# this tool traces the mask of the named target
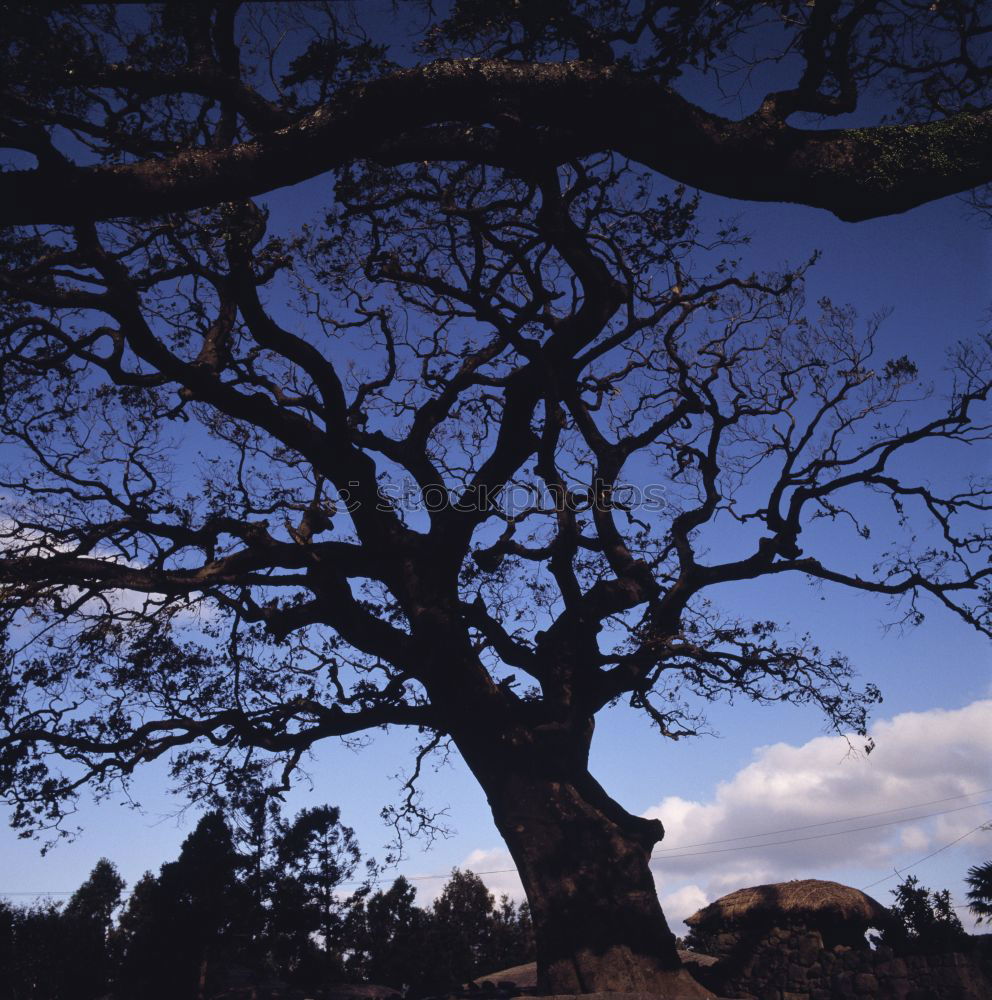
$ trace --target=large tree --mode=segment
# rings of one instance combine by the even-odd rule
[[[388,726],[421,732],[422,752],[453,744],[481,783],[528,893],[544,990],[667,989],[683,977],[647,862],[663,826],[627,813],[588,772],[595,714],[623,699],[643,709],[667,738],[697,732],[699,703],[723,696],[817,704],[837,731],[861,733],[876,689],[856,690],[847,661],[765,621],[746,621],[709,603],[718,586],[789,574],[901,601],[908,622],[928,595],[980,630],[989,631],[988,485],[975,478],[933,489],[921,469],[936,449],[988,442],[989,344],[959,344],[945,389],[930,395],[909,358],[874,358],[875,325],[828,301],[806,307],[802,266],[778,275],[752,275],[737,263],[738,234],[698,232],[693,198],[630,161],[724,194],[819,203],[850,219],[900,209],[988,179],[982,10],[959,4],[548,3],[460,3],[445,15],[402,4],[423,45],[391,55],[341,4],[40,7],[6,5],[2,142],[20,158],[0,180],[3,207],[0,424],[6,443],[0,596],[8,642],[0,676],[0,779],[23,828],[58,825],[83,785],[106,789],[147,761],[169,756],[178,777],[196,787],[244,783],[268,760],[286,783],[314,744]],[[682,82],[725,71],[756,45],[784,83],[741,122],[718,119],[680,92]],[[292,235],[278,229],[249,197],[335,167],[322,220]],[[914,123],[844,130],[800,129],[790,119],[850,112],[866,86],[888,86]],[[400,826],[430,822],[410,786],[394,817]]]

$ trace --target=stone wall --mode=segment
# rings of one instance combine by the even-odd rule
[[[992,938],[975,938],[975,949],[967,954],[948,954],[896,956],[891,949],[881,945],[875,950],[843,946],[825,947],[819,931],[802,928],[770,929],[758,941],[735,935],[720,935],[720,961],[709,967],[692,968],[693,974],[717,995],[738,1000],[930,1000],[990,1000],[992,996]]]

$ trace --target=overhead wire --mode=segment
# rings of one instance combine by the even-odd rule
[[[652,863],[659,862],[664,863],[692,857],[779,846],[859,832],[931,818],[992,804],[992,799],[981,802],[925,814],[840,830],[783,840],[766,842],[673,855],[651,859]]]
[[[828,825],[834,825],[877,816],[916,809],[973,796],[992,793],[992,788],[989,788],[932,800],[910,804],[905,806],[848,816],[840,819],[824,821],[759,833],[658,849],[654,852],[657,854],[659,850],[668,851],[685,850],[691,848],[736,842],[737,841],[800,831]]]
[[[863,891],[873,887],[892,878],[896,877],[926,861],[970,836],[980,830],[989,828],[989,822],[983,822],[969,831],[919,859],[911,864],[900,869],[895,869],[894,872],[862,887]]]
[[[675,861],[684,858],[779,846],[859,832],[923,820],[992,804],[991,799],[954,808],[857,827],[779,841],[745,844],[712,850],[672,855],[651,859],[651,864]],[[871,813],[860,814],[834,820],[714,841],[705,842],[666,849],[671,851],[686,850],[692,847],[731,842],[832,825],[893,813],[986,793],[992,789],[978,791]],[[920,859],[864,887],[866,889],[885,881],[926,861],[988,825],[987,820],[971,830]],[[14,891],[0,890],[0,896],[48,896],[71,895],[74,890]],[[450,878],[450,873],[401,876],[408,881],[421,881]],[[516,873],[516,867],[473,872],[478,876]],[[347,880],[340,885],[361,885],[363,880]]]

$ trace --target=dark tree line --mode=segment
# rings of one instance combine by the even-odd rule
[[[315,745],[400,726],[421,737],[414,778],[431,751],[457,750],[480,783],[520,873],[534,920],[541,986],[547,993],[688,989],[647,861],[665,829],[618,804],[588,769],[596,716],[622,701],[642,710],[666,739],[699,734],[706,702],[722,698],[817,706],[833,730],[863,735],[878,688],[859,685],[843,653],[715,602],[728,588],[780,577],[858,591],[897,606],[893,618],[910,625],[935,601],[971,628],[992,632],[990,493],[980,452],[991,439],[992,341],[954,341],[946,371],[932,379],[900,351],[878,356],[876,322],[832,301],[806,302],[803,263],[754,274],[736,228],[701,231],[694,196],[670,180],[739,197],[811,202],[851,220],[903,209],[989,180],[989,6],[944,0],[691,3],[561,0],[397,4],[396,22],[362,21],[372,5],[221,3],[134,5],[5,4],[0,83],[0,138],[10,161],[0,183],[0,423],[4,460],[0,530],[0,787],[23,830],[61,829],[84,787],[104,794],[148,761],[169,758],[179,782],[231,792],[268,763],[287,785]],[[251,197],[331,169],[308,225],[292,233]],[[744,87],[742,118],[720,118],[699,104],[691,82]],[[432,826],[411,782],[393,816],[401,832]],[[300,874],[315,919],[332,932],[327,892]],[[776,66],[771,92],[747,90],[751,69]],[[649,475],[657,491],[635,503],[624,480]],[[936,480],[925,468],[938,452],[961,477]],[[864,129],[829,125],[856,110],[873,119]]]
[[[0,996],[5,1000],[36,1000],[77,995],[95,997],[102,995],[115,974],[114,915],[121,902],[125,884],[110,861],[102,858],[63,908],[51,902],[19,907],[0,901]]]
[[[416,889],[402,876],[386,889],[355,883],[361,858],[351,830],[340,823],[336,808],[303,809],[291,822],[282,818],[276,805],[259,800],[235,822],[228,822],[220,812],[206,813],[182,845],[178,858],[143,876],[129,894],[113,863],[103,858],[65,906],[46,901],[29,907],[0,902],[0,1000],[89,1000],[110,995],[117,1000],[202,1000],[230,987],[302,988],[315,993],[333,984],[370,982],[417,994],[447,991],[484,974],[534,959],[533,938],[526,903],[518,909],[506,896],[497,902],[476,874],[455,869],[431,907],[416,906]]]

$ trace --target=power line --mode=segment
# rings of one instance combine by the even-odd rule
[[[906,806],[849,816],[841,819],[820,822],[748,835],[657,849],[655,853],[659,851],[675,851],[698,847],[729,843],[737,841],[800,831],[813,828],[838,824],[920,808],[982,794],[992,793],[992,788],[911,804]]]
[[[864,826],[778,841],[738,846],[713,850],[694,852],[660,858],[652,858],[652,862],[667,862],[692,857],[777,846],[837,836],[916,821],[992,804],[992,799],[981,802],[946,810]]]
[[[955,808],[858,827],[780,841],[741,845],[709,851],[703,851],[651,859],[651,863],[672,861],[684,858],[778,846],[859,832],[931,818],[992,804],[992,799]],[[848,822],[877,815],[882,815],[983,793],[991,790],[983,790],[904,807],[857,815],[822,823],[783,829],[737,838],[706,842],[674,848],[668,850],[684,850],[690,847],[724,843],[742,839],[748,839],[822,826]],[[954,845],[987,825],[986,820],[970,831],[908,866],[862,888],[867,889],[914,867]],[[16,891],[0,891],[0,896],[48,896],[71,895],[76,890]],[[408,882],[449,878],[450,873],[410,875],[402,875]],[[516,873],[516,867],[474,872],[478,876]],[[340,885],[362,885],[363,880],[348,880]]]
[[[897,869],[891,874],[877,880],[862,888],[862,890],[866,890],[892,878],[896,877],[951,847],[970,836],[981,829],[988,827],[988,822],[983,822],[969,831],[909,865],[901,869]]]

